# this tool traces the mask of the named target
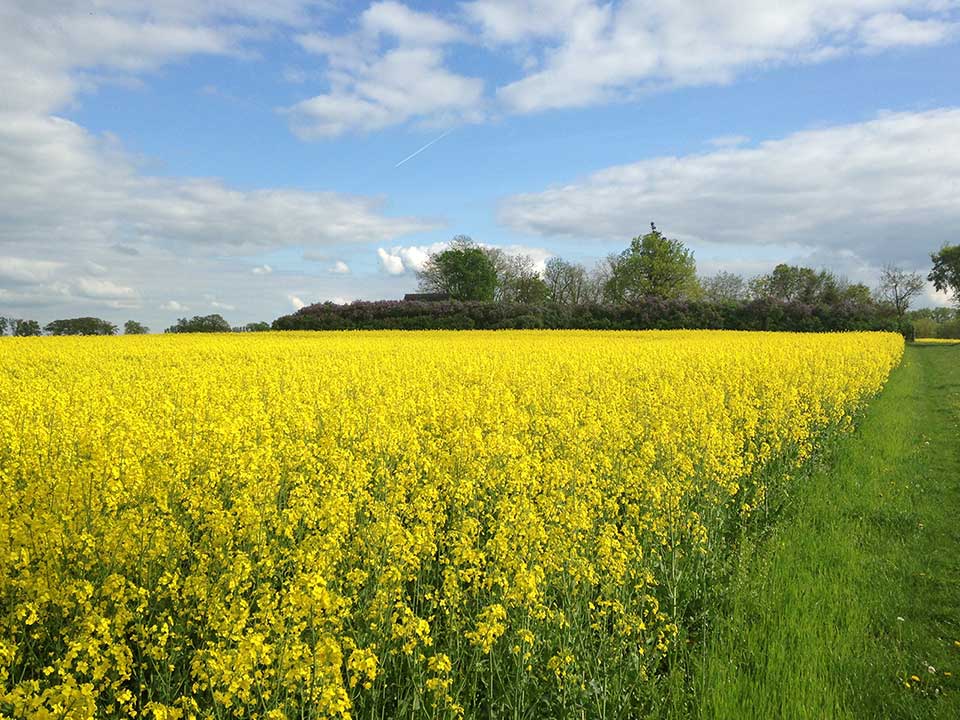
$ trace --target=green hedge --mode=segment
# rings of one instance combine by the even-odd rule
[[[534,305],[505,303],[444,301],[440,302],[399,301],[356,302],[345,305],[326,303],[311,305],[276,320],[272,323],[273,330],[442,329],[600,329],[623,330],[667,329],[714,329],[813,332],[870,330],[898,331],[912,337],[912,326],[900,323],[879,306],[844,303],[828,306],[760,300],[741,303],[717,303],[652,298],[631,304]]]

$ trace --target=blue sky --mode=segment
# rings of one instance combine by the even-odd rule
[[[457,233],[542,260],[555,254],[590,265],[644,230],[650,221],[693,247],[703,275],[726,269],[753,275],[783,260],[825,267],[872,284],[885,262],[927,273],[930,252],[960,236],[960,3],[946,1],[844,0],[770,4],[752,0],[676,4],[649,0],[597,3],[586,0],[478,0],[461,3],[342,3],[277,0],[255,8],[238,0],[110,0],[37,3],[15,0],[0,10],[0,126],[0,315],[49,319],[91,314],[119,321],[133,317],[161,330],[180,316],[220,312],[234,324],[275,317],[310,301],[396,298],[416,287],[415,270],[426,254]],[[436,143],[398,167],[397,163],[434,139]],[[930,291],[923,304],[947,302]]]

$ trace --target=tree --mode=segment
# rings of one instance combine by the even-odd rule
[[[590,279],[586,269],[581,265],[568,262],[559,257],[552,257],[546,263],[543,278],[547,291],[549,300],[556,303],[566,305],[576,305],[587,301]]]
[[[6,317],[0,316],[0,336],[5,336],[8,325],[8,321]]]
[[[880,300],[891,304],[895,310],[898,320],[902,320],[909,307],[911,300],[922,292],[925,286],[925,282],[919,274],[909,272],[889,264],[883,268],[880,278],[880,283],[877,294]]]
[[[420,289],[426,292],[440,292],[449,294],[452,299],[464,301],[493,301],[498,283],[496,267],[489,254],[473,242],[471,238],[461,235],[454,238],[450,247],[442,252],[431,254],[421,271],[417,273]]]
[[[262,332],[269,331],[271,328],[269,323],[263,322],[254,322],[252,323],[248,323],[236,330],[242,332]]]
[[[861,306],[868,305],[872,305],[874,302],[873,294],[868,286],[862,283],[849,283],[841,279],[839,290],[839,301]]]
[[[772,299],[787,302],[800,302],[808,304],[835,304],[840,299],[840,283],[834,274],[826,270],[817,271],[810,268],[781,263],[770,273],[753,279],[750,284],[751,293],[758,299]]]
[[[118,327],[108,321],[93,317],[82,317],[76,318],[55,320],[47,324],[44,329],[47,334],[58,336],[69,335],[112,335],[116,333]]]
[[[536,304],[546,302],[549,293],[545,284],[536,268],[533,260],[530,256],[521,254],[509,254],[498,248],[484,248],[495,269],[497,277],[494,300],[500,302]]]
[[[611,259],[611,273],[604,289],[605,299],[610,302],[621,303],[651,297],[672,299],[697,296],[700,291],[693,254],[680,241],[667,238],[651,222],[651,231],[644,236],[632,238],[630,247]]]
[[[231,326],[219,313],[206,316],[194,316],[192,319],[180,318],[175,325],[165,330],[166,333],[206,333],[231,332]]]
[[[149,333],[149,328],[146,326],[134,320],[127,320],[124,325],[124,334],[129,335],[145,334]]]
[[[42,333],[41,328],[38,322],[34,320],[12,319],[12,334],[16,336],[40,336]]]
[[[932,282],[938,291],[951,293],[955,303],[960,304],[960,245],[944,245],[939,252],[930,255],[933,263],[933,267],[927,279]]]
[[[721,271],[712,276],[700,280],[703,290],[704,298],[712,302],[740,302],[746,299],[748,295],[748,286],[743,277],[737,274],[724,271]]]

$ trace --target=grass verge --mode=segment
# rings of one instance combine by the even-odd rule
[[[734,579],[722,598],[722,609],[706,640],[683,657],[667,706],[670,717],[717,720],[759,718],[960,718],[960,371],[960,346],[908,346],[904,362],[869,409],[856,432],[841,439],[823,455],[797,495],[790,500],[769,534],[741,548]]]

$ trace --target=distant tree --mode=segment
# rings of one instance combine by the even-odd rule
[[[493,301],[496,292],[498,281],[496,268],[489,254],[469,237],[461,235],[454,238],[449,248],[438,253],[431,254],[418,276],[421,291],[448,293],[452,299],[464,301]]]
[[[547,289],[548,299],[553,302],[565,305],[576,305],[588,301],[590,278],[586,269],[581,265],[568,262],[559,257],[552,257],[546,263],[543,275],[543,280]]]
[[[845,281],[841,281],[839,289],[839,297],[840,301],[858,305],[871,305],[874,301],[873,293],[868,286],[862,283],[850,283]]]
[[[912,320],[915,337],[922,338],[934,338],[938,337],[938,323],[929,317],[923,317]]]
[[[840,299],[840,285],[836,276],[828,270],[817,271],[810,268],[781,263],[770,273],[753,279],[750,284],[751,295],[761,299],[772,299],[788,302],[801,302],[809,304],[834,304]]]
[[[219,313],[206,316],[195,316],[189,320],[185,318],[180,318],[175,325],[170,327],[165,330],[166,333],[207,333],[230,332],[232,327]]]
[[[746,299],[749,293],[747,283],[741,275],[720,270],[716,275],[701,279],[700,283],[703,289],[704,299],[714,302],[740,302]]]
[[[530,256],[522,254],[509,254],[498,248],[484,248],[484,251],[490,259],[496,271],[497,281],[493,300],[500,302],[529,303],[534,304],[546,302],[549,293],[545,284],[536,268],[533,260]]]
[[[103,319],[92,317],[81,317],[77,318],[55,320],[47,324],[44,329],[47,334],[56,336],[71,335],[112,335],[116,333],[117,326]]]
[[[960,304],[960,245],[944,245],[939,252],[930,255],[933,263],[933,267],[927,278],[939,292],[951,292],[954,303]]]
[[[269,323],[263,322],[255,322],[251,323],[248,323],[241,327],[239,331],[246,332],[260,332],[269,331],[271,328]]]
[[[8,325],[8,321],[6,317],[0,316],[0,336],[5,335],[7,330]]]
[[[604,288],[605,299],[609,302],[622,303],[650,297],[669,298],[695,297],[701,293],[696,274],[694,255],[680,241],[667,238],[651,222],[651,231],[642,237],[633,238],[630,247],[610,260],[610,276]]]
[[[124,334],[129,335],[148,334],[150,329],[146,326],[134,320],[127,320],[124,325]]]
[[[38,322],[34,320],[13,319],[13,330],[12,334],[16,336],[40,336],[42,333],[41,328]]]
[[[881,301],[889,303],[894,309],[898,318],[902,320],[910,305],[911,300],[922,292],[925,286],[925,281],[919,274],[908,272],[892,265],[886,265],[881,272],[880,281],[877,294]]]

